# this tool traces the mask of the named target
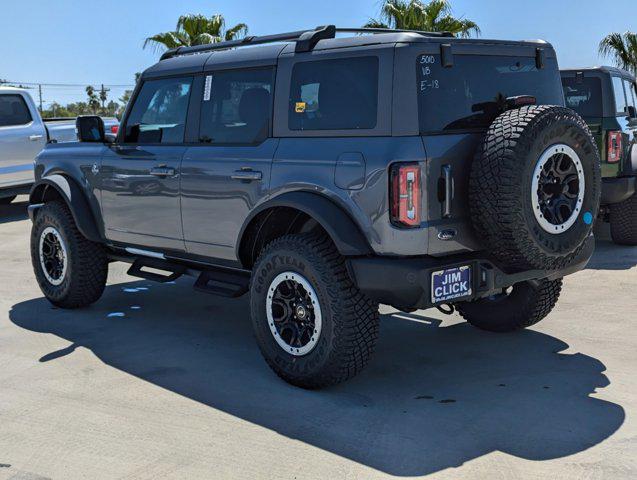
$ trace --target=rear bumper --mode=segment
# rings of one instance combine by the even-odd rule
[[[619,203],[631,197],[637,189],[637,177],[633,176],[628,176],[624,177],[602,178],[602,187],[601,204],[604,205]]]
[[[546,279],[557,279],[584,269],[593,254],[595,243],[592,234],[587,240],[584,248],[576,260],[567,268],[560,270],[532,270],[513,273],[506,273],[491,261],[484,257],[484,253],[465,254],[442,258],[428,257],[397,258],[383,257],[348,258],[348,267],[351,275],[357,285],[362,291],[376,302],[393,306],[401,310],[425,309],[435,306],[431,299],[431,280],[433,272],[465,265],[472,266],[472,296],[461,301],[471,301],[501,292],[505,288],[524,281]]]

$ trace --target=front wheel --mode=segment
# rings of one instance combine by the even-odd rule
[[[269,244],[260,255],[254,267],[251,282],[251,314],[254,331],[260,349],[267,363],[285,381],[303,388],[319,388],[342,382],[358,373],[367,364],[376,343],[379,327],[378,306],[360,292],[349,277],[344,261],[329,238],[318,234],[296,234],[282,237]]]
[[[70,212],[64,203],[57,202],[49,202],[38,211],[31,233],[31,255],[34,272],[39,285],[46,298],[56,306],[69,309],[87,306],[100,298],[104,290],[107,278],[108,262],[105,252],[102,246],[85,238],[78,229]]]
[[[557,303],[562,287],[562,279],[552,280],[543,280],[523,282],[506,289],[502,293],[472,302],[461,303],[456,306],[460,315],[472,325],[484,330],[495,332],[509,332],[529,327],[537,323],[548,315]]]

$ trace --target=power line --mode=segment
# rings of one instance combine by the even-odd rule
[[[56,83],[34,82],[23,82],[7,80],[6,81],[2,81],[2,83],[11,84],[17,84],[31,86],[40,86],[55,87],[81,87],[83,88],[89,85],[95,87],[99,88],[103,85],[104,87],[123,88],[134,88],[136,85],[128,84],[103,84],[99,83],[91,84],[76,84]]]

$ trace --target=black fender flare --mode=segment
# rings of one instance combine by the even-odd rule
[[[318,222],[331,238],[339,252],[344,256],[361,256],[368,255],[373,253],[369,243],[351,216],[342,208],[327,197],[319,194],[303,191],[296,191],[282,194],[259,205],[245,220],[239,235],[240,240],[237,244],[237,255],[239,259],[239,250],[244,241],[244,234],[252,222],[260,213],[275,207],[288,207],[296,209],[306,214]]]
[[[37,211],[43,204],[45,200],[47,190],[51,188],[55,190],[64,201],[69,209],[80,232],[88,239],[95,242],[102,242],[103,240],[87,199],[79,185],[72,179],[64,175],[58,174],[52,174],[42,178],[34,184],[29,195],[29,215],[33,221]]]

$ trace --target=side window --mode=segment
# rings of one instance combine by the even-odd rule
[[[125,143],[153,144],[166,143],[180,143],[184,141],[185,126],[192,81],[192,77],[183,77],[145,81],[136,99],[126,123]]]
[[[637,99],[635,95],[635,93],[634,84],[629,81],[624,79],[624,85],[627,98],[627,101],[628,105],[632,106],[637,109]]]
[[[204,91],[200,125],[200,142],[215,144],[254,144],[264,141],[269,135],[271,114],[272,108],[274,72],[273,68],[234,70],[217,72],[207,75],[204,84]]]
[[[379,65],[378,58],[374,56],[301,62],[293,66],[289,104],[288,126],[290,130],[335,130],[374,129],[377,122]]]
[[[612,76],[612,81],[617,113],[624,113],[626,110],[627,104],[623,86],[623,82],[621,78]]]
[[[15,126],[28,124],[32,121],[32,117],[22,96],[17,94],[0,95],[0,127],[9,126]]]

